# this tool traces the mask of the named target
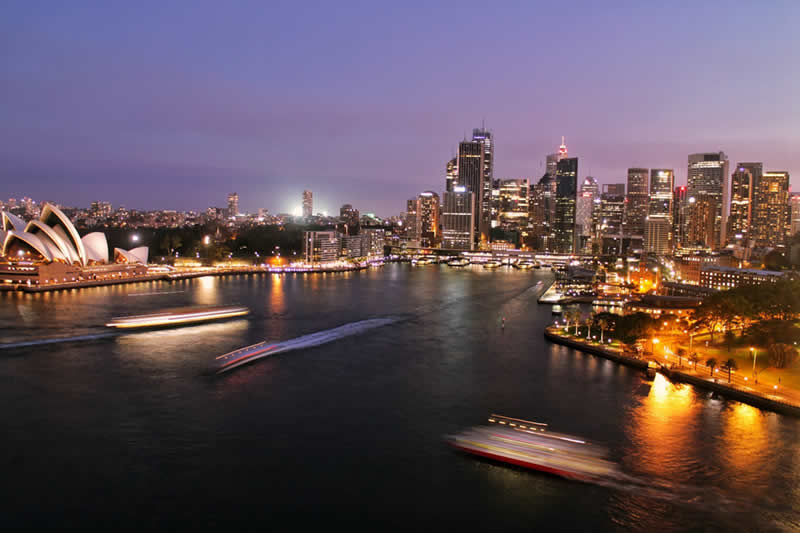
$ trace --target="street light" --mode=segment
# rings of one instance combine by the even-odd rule
[[[752,347],[750,347],[751,356],[753,359],[753,368],[752,373],[755,381],[757,384],[756,369],[756,362],[757,354],[756,350]]]

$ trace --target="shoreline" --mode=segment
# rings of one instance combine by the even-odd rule
[[[722,395],[727,399],[738,401],[760,409],[791,416],[800,417],[800,406],[764,396],[754,392],[745,391],[725,383],[715,382],[675,369],[670,369],[660,364],[659,372],[666,376],[670,381],[684,383]],[[546,327],[544,334],[545,338],[553,343],[567,346],[594,355],[606,358],[620,364],[633,367],[646,372],[649,364],[649,360],[637,359],[623,355],[614,350],[586,343],[571,337],[566,337],[552,331],[552,327]]]

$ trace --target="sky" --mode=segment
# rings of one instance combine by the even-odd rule
[[[800,1],[650,2],[392,2],[282,2],[276,1],[192,2],[47,2],[6,0],[0,7],[0,198],[28,196],[76,207],[99,199],[135,209],[197,209],[225,205],[228,192],[238,192],[242,211],[291,212],[299,207],[303,189],[313,190],[316,211],[337,212],[343,202],[384,217],[404,211],[406,200],[424,190],[443,191],[446,165],[464,136],[484,123],[496,139],[494,178],[541,178],[546,155],[555,151],[564,135],[571,155],[579,157],[579,177],[593,175],[602,183],[624,182],[627,167],[675,168],[677,184],[685,182],[688,153],[724,151],[732,161],[764,161],[766,170],[789,170],[795,190],[800,180]]]

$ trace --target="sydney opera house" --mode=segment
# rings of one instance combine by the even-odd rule
[[[2,228],[0,232],[0,285],[39,285],[68,284],[85,281],[111,281],[145,275],[147,271],[148,247],[141,247],[130,250],[114,248],[113,255],[109,255],[109,248],[105,234],[98,232],[93,232],[81,237],[71,221],[54,205],[48,203],[43,206],[40,219],[27,222],[8,212],[1,212]]]

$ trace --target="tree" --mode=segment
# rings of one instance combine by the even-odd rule
[[[735,335],[733,331],[730,329],[726,329],[724,336],[727,347],[727,352],[730,353],[731,349],[731,345],[734,339],[735,339]]]
[[[794,362],[797,357],[797,350],[791,345],[780,343],[770,344],[767,351],[769,363],[776,368],[780,369],[784,368]]]
[[[736,362],[733,358],[730,358],[722,364],[721,367],[728,372],[728,382],[731,383],[731,372],[739,368]]]
[[[712,357],[713,358],[708,358],[705,363],[708,368],[709,366],[710,373],[713,377],[714,368],[715,369],[718,363],[716,359]]]
[[[686,349],[682,347],[678,347],[676,350],[676,354],[678,355],[679,359],[679,366],[682,366],[682,358],[686,357]]]
[[[563,314],[565,320],[568,328],[574,321],[575,325],[575,335],[579,334],[578,333],[577,329],[581,318],[581,314],[579,310],[575,308],[571,308],[566,310]]]
[[[604,339],[603,339],[605,328],[606,330],[609,326],[609,322],[605,319],[603,318],[599,318],[596,323],[599,328],[600,328],[601,332],[600,342],[603,343]]]
[[[692,352],[688,357],[689,361],[693,363],[694,367],[695,372],[697,364],[701,359],[700,355],[696,352]]]

